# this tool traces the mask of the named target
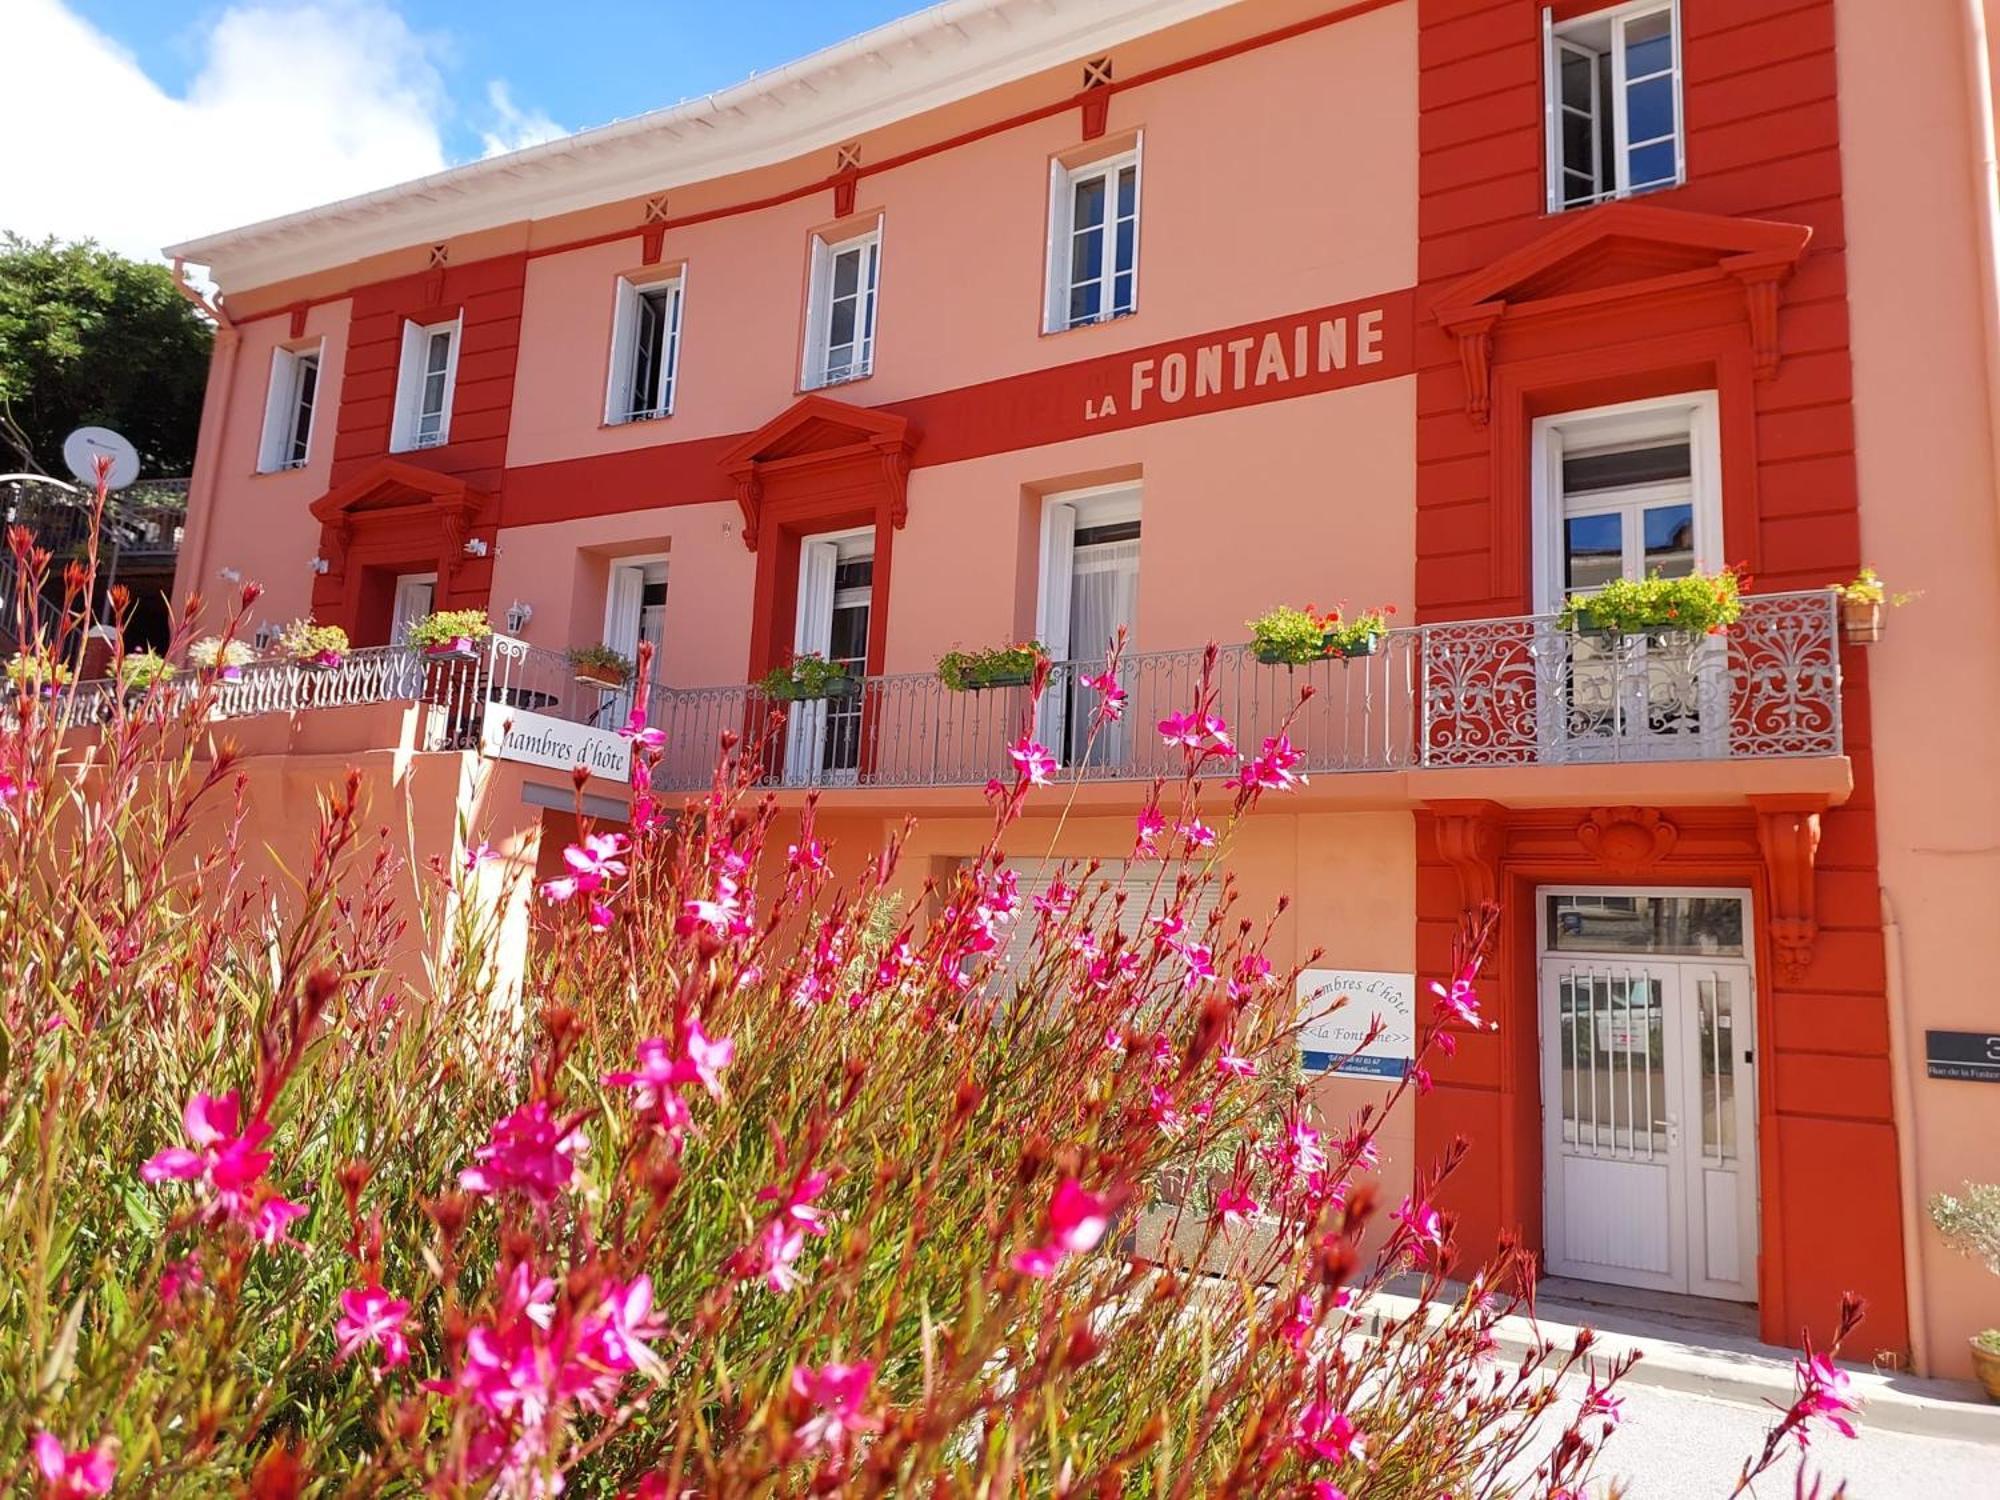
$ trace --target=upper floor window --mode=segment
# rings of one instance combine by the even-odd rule
[[[1534,424],[1538,613],[1556,609],[1569,596],[1590,593],[1615,579],[1639,580],[1654,574],[1671,578],[1722,566],[1719,444],[1715,395],[1706,392],[1541,418]]]
[[[258,472],[267,473],[304,467],[308,463],[323,344],[300,349],[274,348],[259,453]]]
[[[649,285],[619,279],[606,422],[615,423],[662,418],[672,414],[677,374],[684,278],[679,275]]]
[[[1127,315],[1136,310],[1136,247],[1139,205],[1139,155],[1137,149],[1072,167],[1058,162],[1053,166],[1046,330],[1051,332]]]
[[[866,377],[872,372],[880,267],[881,233],[879,225],[862,234],[834,242],[814,236],[802,385],[807,389]]]
[[[1548,209],[1553,212],[1674,185],[1685,179],[1685,146],[1680,97],[1680,54],[1675,0],[1636,0],[1555,25],[1549,10],[1544,9]]]
[[[390,447],[392,451],[438,446],[448,441],[462,317],[429,326],[405,321]]]

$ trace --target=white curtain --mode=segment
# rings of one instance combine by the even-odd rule
[[[797,599],[794,652],[799,655],[813,652],[825,657],[830,652],[834,586],[839,550],[833,542],[809,541],[802,543]],[[815,782],[821,778],[826,726],[826,706],[823,701],[787,703],[787,781],[792,783]]]
[[[1074,549],[1069,605],[1069,638],[1065,655],[1077,664],[1069,684],[1068,760],[1079,760],[1090,737],[1090,719],[1099,697],[1095,690],[1083,687],[1075,677],[1086,671],[1095,676],[1103,667],[1111,642],[1122,627],[1126,632],[1129,651],[1136,617],[1140,541],[1132,540],[1086,544]],[[1115,763],[1125,754],[1131,726],[1119,720],[1100,727],[1089,757],[1092,764]]]

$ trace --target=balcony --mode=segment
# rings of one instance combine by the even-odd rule
[[[1278,732],[1309,687],[1288,731],[1309,775],[1839,756],[1842,749],[1838,598],[1823,591],[1748,597],[1740,620],[1724,636],[1691,638],[1677,633],[1611,638],[1564,630],[1552,615],[1455,622],[1390,631],[1370,657],[1291,668],[1258,663],[1246,646],[1220,648],[1213,669],[1216,709],[1245,749]],[[772,703],[755,687],[653,690],[649,717],[668,737],[655,785],[666,792],[706,786],[719,736],[727,730],[755,739],[775,709],[789,709],[787,726],[763,744],[761,782],[768,787],[977,787],[1010,768],[1004,751],[1031,723],[1025,686],[953,693],[929,673],[868,678],[853,699],[789,705]],[[1182,754],[1153,731],[1155,722],[1196,702],[1204,651],[1130,654],[1118,672],[1127,699],[1123,721],[1089,732],[1096,693],[1078,682],[1102,663],[1057,663],[1033,729],[1074,774],[1091,781],[1144,781],[1181,774]]]
[[[1827,591],[1747,597],[1740,620],[1723,636],[1595,636],[1562,629],[1552,615],[1441,623],[1388,632],[1372,656],[1291,668],[1258,663],[1245,646],[1218,648],[1211,676],[1216,708],[1240,746],[1251,749],[1286,725],[1308,776],[1424,772],[1430,795],[1453,796],[1445,772],[1802,760],[1842,755],[1839,596]],[[400,702],[423,708],[417,749],[477,749],[487,720],[527,711],[609,731],[623,726],[638,695],[667,742],[654,782],[662,793],[705,789],[724,733],[756,747],[758,784],[775,789],[977,788],[1011,769],[1005,751],[1031,724],[1026,686],[953,693],[931,673],[865,678],[852,698],[803,703],[774,703],[758,687],[608,689],[577,680],[563,654],[497,635],[470,661],[430,661],[400,647],[360,648],[326,671],[279,661],[256,662],[210,687],[209,717],[233,719]],[[1097,695],[1078,681],[1102,663],[1056,663],[1032,732],[1086,783],[1143,782],[1180,775],[1182,756],[1153,730],[1157,720],[1194,705],[1203,679],[1204,650],[1130,654],[1118,671],[1127,699],[1122,721],[1090,728]],[[84,723],[110,717],[116,689],[106,682],[79,686],[70,711]],[[185,673],[165,689],[180,698],[199,688]]]

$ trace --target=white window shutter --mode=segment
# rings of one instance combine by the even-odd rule
[[[1551,215],[1562,208],[1564,187],[1562,146],[1558,104],[1561,84],[1554,38],[1552,9],[1545,5],[1541,13],[1542,46],[1541,50],[1544,87],[1544,110],[1546,209]]]
[[[1059,663],[1071,657],[1071,613],[1077,509],[1073,504],[1051,501],[1044,505],[1041,574],[1039,581],[1035,637]],[[1064,742],[1068,683],[1059,677],[1043,696],[1038,715],[1038,732],[1044,745],[1059,746]]]
[[[834,584],[839,551],[835,543],[827,541],[807,541],[802,543],[794,644],[796,653],[817,652],[824,656],[830,649]]]
[[[1045,331],[1054,332],[1066,327],[1069,283],[1068,248],[1072,208],[1071,174],[1059,161],[1051,164],[1050,198],[1048,220],[1048,241],[1046,249],[1047,279]]]
[[[449,441],[455,395],[455,387],[463,334],[463,316],[461,312],[451,325],[441,417],[439,428],[439,443]]]
[[[603,639],[605,645],[631,660],[636,659],[644,581],[643,567],[614,563],[610,571]]]
[[[403,325],[400,363],[392,414],[390,451],[404,451],[412,447],[415,409],[420,399],[423,365],[424,331],[420,325],[406,319]]]
[[[637,289],[629,279],[620,277],[616,285],[613,325],[605,406],[605,422],[614,424],[626,421],[634,408],[631,386],[639,309]]]
[[[829,247],[823,238],[815,236],[811,247],[801,382],[802,388],[813,388],[824,384],[826,371],[827,303],[831,290],[831,257]]]
[[[285,452],[294,404],[295,379],[292,353],[276,347],[272,353],[266,403],[257,465],[259,472],[272,472],[284,466]]]

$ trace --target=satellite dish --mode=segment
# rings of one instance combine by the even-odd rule
[[[110,465],[106,480],[109,490],[120,490],[133,483],[139,472],[139,457],[132,444],[114,430],[98,426],[83,426],[70,433],[63,443],[63,457],[70,471],[82,484],[94,489],[98,481],[97,465],[99,458],[109,458]]]

